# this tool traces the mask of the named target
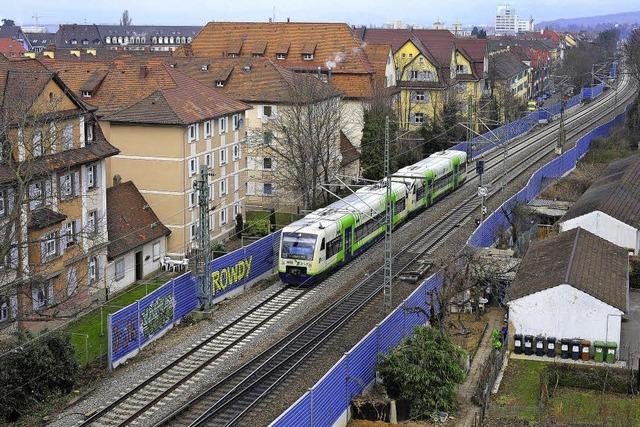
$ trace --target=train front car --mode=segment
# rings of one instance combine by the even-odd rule
[[[323,238],[319,234],[324,234],[322,230],[318,229],[312,230],[312,227],[296,225],[298,221],[282,229],[279,256],[279,274],[282,281],[286,283],[299,285],[313,283],[315,277],[319,272],[318,257],[319,245]]]

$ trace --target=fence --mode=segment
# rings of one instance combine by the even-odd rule
[[[561,110],[561,106],[559,103],[530,113],[524,117],[475,137],[471,141],[471,158],[474,158],[514,138],[524,135],[536,126],[541,119],[550,119],[559,114]],[[565,110],[578,105],[583,101],[595,98],[603,92],[604,84],[591,87],[584,88],[576,95],[564,102]],[[468,142],[461,142],[450,148],[467,152],[467,148]],[[616,69],[612,69],[610,73],[617,73]]]
[[[362,393],[367,386],[374,380],[378,354],[385,354],[405,337],[411,334],[415,326],[425,324],[428,319],[428,313],[438,309],[431,306],[431,295],[442,286],[442,275],[436,274],[426,280],[397,308],[348,352],[308,391],[270,425],[279,427],[290,426],[331,426],[341,418],[345,417],[352,398]]]
[[[175,279],[171,280],[148,295],[108,316],[108,358],[110,370],[135,355],[150,342],[160,337],[194,310],[198,306],[196,278],[188,272]],[[275,232],[255,242],[212,261],[208,270],[212,280],[213,303],[217,302],[272,273],[275,262],[280,232]]]
[[[519,202],[528,203],[540,194],[552,180],[559,178],[566,174],[575,168],[577,161],[585,155],[589,149],[592,141],[597,138],[607,136],[612,127],[622,124],[626,115],[626,110],[611,121],[596,128],[580,139],[575,146],[560,156],[547,163],[533,174],[525,187],[502,204],[498,209],[488,216],[485,220],[472,234],[467,243],[475,247],[490,247],[495,241],[500,231],[506,229],[509,225],[508,216],[513,206]]]
[[[431,302],[431,296],[442,286],[443,278],[440,272],[426,280],[397,308],[338,361],[316,384],[275,420],[271,423],[270,427],[304,426],[329,427],[340,421],[347,423],[347,412],[352,398],[361,393],[375,378],[377,355],[381,353],[385,354],[405,337],[411,334],[414,327],[427,322],[430,313],[437,312],[436,301]],[[595,129],[581,139],[575,147],[547,164],[533,174],[526,187],[506,202],[503,206],[521,199],[531,200],[540,191],[543,178],[551,177],[558,178],[575,167],[576,161],[588,151],[591,141],[595,138],[607,135],[611,128],[623,122],[625,112],[610,122]],[[475,246],[491,246],[494,242],[496,224],[507,224],[500,208],[485,220],[469,239],[469,243]]]

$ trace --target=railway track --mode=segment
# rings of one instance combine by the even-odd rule
[[[156,425],[187,426],[225,426],[234,424],[262,398],[287,377],[334,333],[381,291],[383,280],[383,270],[381,266],[348,293],[318,315],[304,323],[287,336],[206,390]],[[398,252],[394,259],[395,279],[408,266],[437,246],[452,231],[468,221],[474,211],[481,206],[475,195],[471,195],[453,209],[451,213],[430,225],[415,239]],[[547,128],[510,148],[509,158],[521,153],[526,155],[512,166],[507,174],[508,183],[514,180],[550,153],[550,147],[555,145],[556,126]],[[611,113],[608,107],[605,112],[599,112],[612,96],[608,94],[597,103],[573,116],[571,122],[566,121],[565,125],[574,124],[573,128],[568,129],[569,137],[577,135]],[[498,167],[498,156],[491,156],[491,163],[487,169]],[[525,144],[533,138],[544,141],[541,145]],[[624,104],[631,96],[625,96],[615,107]],[[498,192],[500,188],[491,188],[490,196]],[[491,187],[495,187],[500,177],[491,181]],[[532,153],[525,153],[529,147],[533,147]],[[634,91],[627,91],[632,96]]]
[[[151,415],[164,399],[171,399],[180,394],[184,394],[193,383],[208,375],[210,371],[237,353],[253,337],[285,315],[295,306],[301,303],[312,294],[313,290],[286,287],[282,287],[254,306],[237,318],[194,346],[184,354],[166,366],[149,378],[88,418],[80,425],[107,426],[128,424],[139,418],[139,422],[143,420],[143,415]]]

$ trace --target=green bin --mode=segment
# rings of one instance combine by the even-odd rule
[[[597,362],[604,362],[604,353],[605,355],[607,344],[603,341],[595,341],[594,344],[594,361]]]
[[[607,350],[606,358],[606,362],[611,363],[615,363],[616,361],[616,357],[617,343],[613,342],[607,342],[606,345],[606,352]]]

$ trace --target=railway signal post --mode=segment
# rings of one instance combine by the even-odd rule
[[[478,194],[481,198],[481,208],[480,223],[483,222],[486,211],[485,203],[485,199],[488,194],[488,190],[483,184],[484,162],[483,158],[476,161],[476,173],[479,177],[479,181]]]

